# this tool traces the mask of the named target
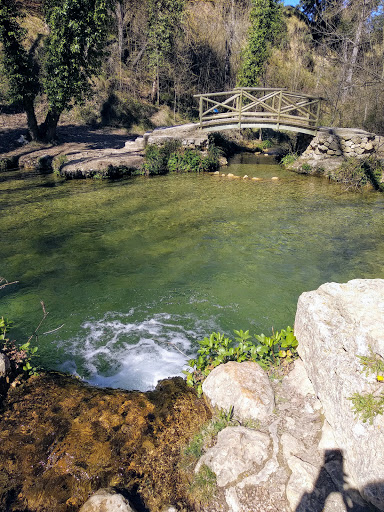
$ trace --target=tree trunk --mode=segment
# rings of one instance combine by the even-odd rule
[[[47,142],[53,142],[56,138],[56,132],[57,126],[61,113],[53,109],[50,109],[47,114],[44,123],[40,127],[40,138]]]
[[[359,16],[352,48],[351,56],[348,60],[348,66],[346,76],[345,87],[343,95],[343,99],[346,98],[352,86],[352,81],[354,69],[356,65],[358,55],[361,43],[364,23],[366,18],[366,12],[365,0],[364,1],[359,12]]]
[[[35,113],[34,108],[33,102],[25,101],[24,102],[24,107],[27,117],[27,122],[28,128],[32,141],[38,141],[40,138],[40,133]]]

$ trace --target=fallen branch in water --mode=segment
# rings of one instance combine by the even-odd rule
[[[2,289],[6,287],[6,286],[10,286],[10,285],[19,283],[19,281],[9,282],[4,278],[2,277],[0,277],[0,289]]]

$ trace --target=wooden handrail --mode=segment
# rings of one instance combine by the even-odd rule
[[[289,131],[290,127],[295,131],[302,131],[306,133],[315,133],[317,129],[322,98],[296,92],[289,91],[285,88],[263,88],[237,87],[230,91],[223,91],[212,93],[198,94],[193,97],[199,98],[199,106],[200,128],[205,129],[220,129],[221,124],[223,129],[238,126],[239,130],[244,126],[270,126],[278,129],[282,126]]]

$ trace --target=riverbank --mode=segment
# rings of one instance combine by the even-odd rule
[[[145,393],[91,387],[72,377],[56,373],[44,373],[10,389],[4,402],[0,422],[0,504],[4,510],[36,512],[77,512],[94,492],[104,488],[102,496],[110,496],[109,491],[126,498],[136,512],[243,512],[305,512],[321,510],[325,512],[346,512],[352,508],[358,512],[384,510],[384,466],[377,453],[381,453],[383,442],[383,413],[356,406],[382,383],[376,378],[383,373],[369,363],[381,360],[384,355],[381,336],[382,316],[381,306],[384,296],[384,279],[354,280],[344,284],[328,283],[313,291],[303,293],[299,299],[295,322],[301,359],[283,368],[270,368],[268,374],[255,362],[228,362],[213,369],[203,384],[204,401],[180,378],[162,380],[154,391]],[[361,397],[359,403],[350,399],[357,393]],[[365,367],[359,354],[365,354]],[[100,507],[80,510],[104,510]]]

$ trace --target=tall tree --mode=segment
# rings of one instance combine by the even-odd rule
[[[251,26],[249,31],[248,42],[243,55],[242,67],[238,77],[238,85],[244,87],[255,87],[259,84],[265,68],[266,63],[270,55],[271,48],[281,30],[282,24],[281,5],[278,0],[252,0],[253,3],[250,15]]]
[[[0,40],[3,46],[3,72],[7,76],[9,85],[10,93],[14,101],[21,102],[27,115],[27,121],[29,130],[33,139],[38,139],[38,127],[34,109],[34,102],[40,88],[38,77],[38,67],[34,61],[32,52],[27,52],[23,45],[23,41],[25,37],[25,30],[19,25],[18,20],[21,16],[16,7],[14,0],[2,0],[0,7]]]
[[[50,32],[44,43],[44,57],[41,66],[40,74],[36,73],[37,65],[34,61],[33,56],[24,49],[23,42],[24,33],[16,21],[18,13],[13,0],[2,0],[0,15],[0,40],[3,44],[3,51],[6,64],[6,71],[11,87],[11,92],[14,98],[22,101],[28,117],[28,124],[33,140],[53,140],[56,136],[56,130],[59,119],[63,111],[70,108],[73,104],[82,102],[91,89],[90,79],[100,68],[106,41],[108,25],[108,0],[64,0],[60,2],[53,0],[47,0],[45,4],[45,19]],[[38,128],[34,111],[34,102],[39,86],[46,93],[48,102],[48,111],[44,122]]]
[[[159,103],[160,87],[160,72],[166,61],[171,59],[175,46],[175,38],[181,34],[183,24],[184,0],[148,0],[149,17],[148,38],[148,45],[150,61],[150,66],[153,72],[153,78],[152,99],[156,98]]]

